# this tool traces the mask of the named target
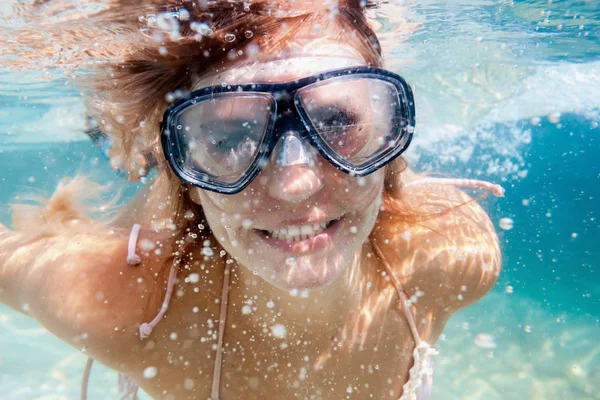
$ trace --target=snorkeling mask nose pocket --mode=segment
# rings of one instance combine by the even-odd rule
[[[303,124],[290,114],[284,113],[276,123],[275,131],[281,132],[281,136],[273,149],[271,156],[271,161],[273,165],[280,167],[300,165],[310,166],[314,166],[315,162],[316,151],[308,141],[302,137],[301,132],[306,130]]]
[[[280,167],[300,165],[314,166],[315,162],[315,151],[310,144],[305,142],[299,134],[295,130],[291,130],[284,133],[274,148],[271,157],[272,164]]]

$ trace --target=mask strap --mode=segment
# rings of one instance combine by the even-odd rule
[[[424,184],[437,184],[446,185],[467,187],[476,188],[482,188],[491,191],[494,196],[499,197],[503,197],[505,190],[502,186],[485,181],[480,180],[468,179],[437,178],[423,178],[408,183],[403,186],[406,187]]]

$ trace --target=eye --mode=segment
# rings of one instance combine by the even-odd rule
[[[325,112],[319,123],[320,127],[325,129],[330,128],[343,127],[347,127],[352,126],[356,124],[358,119],[355,114],[347,112],[343,110],[337,109],[330,109],[326,114]]]
[[[249,141],[255,142],[260,134],[260,130],[256,121],[242,121],[235,120],[231,121],[213,121],[201,125],[201,130],[210,136],[207,137],[214,153],[226,153],[232,150],[239,150],[239,146]]]

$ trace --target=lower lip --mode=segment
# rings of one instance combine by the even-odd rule
[[[261,231],[256,231],[261,238],[271,246],[276,248],[285,253],[293,254],[297,254],[310,252],[324,248],[333,243],[333,237],[339,230],[343,224],[344,218],[342,217],[334,222],[325,230],[310,238],[295,242],[290,242],[282,239],[278,239],[268,235]]]

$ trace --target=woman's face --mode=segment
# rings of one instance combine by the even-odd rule
[[[295,158],[298,154],[284,154],[295,151],[293,146],[283,146],[279,143],[266,165],[248,187],[238,194],[225,195],[190,187],[191,198],[202,206],[211,229],[220,244],[243,266],[278,288],[306,290],[322,288],[336,279],[357,257],[364,241],[368,238],[377,217],[383,187],[384,171],[380,170],[363,178],[353,177],[336,169],[307,143],[303,143],[307,151],[302,162],[280,163],[281,157]],[[243,68],[232,68],[197,83],[194,87],[199,88],[226,82],[230,84],[286,82],[329,70],[366,64],[356,56],[332,57],[317,57],[307,53],[302,57],[263,63]],[[351,107],[361,109],[360,101],[365,101],[358,86],[355,95],[342,99]],[[336,93],[327,93],[322,101],[335,100]]]

